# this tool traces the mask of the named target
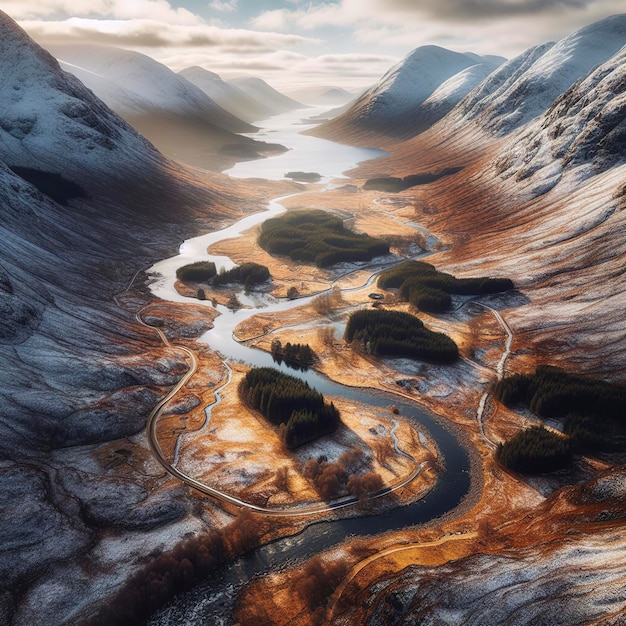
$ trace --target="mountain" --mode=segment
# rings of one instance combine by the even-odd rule
[[[64,64],[64,68],[74,74],[101,99],[168,156],[199,167],[214,169],[226,166],[224,151],[245,156],[256,157],[267,152],[280,151],[279,147],[252,140],[236,133],[251,133],[257,129],[220,106],[198,87],[160,63],[142,54],[118,48],[77,44],[51,46],[50,51]]]
[[[503,65],[463,100],[454,112],[453,119],[458,125],[476,120],[483,128],[496,135],[504,135],[523,125],[543,112],[576,81],[586,76],[594,67],[607,61],[626,44],[626,13],[610,17],[585,27],[554,44],[549,43],[535,47]]]
[[[497,66],[492,60],[482,60],[476,55],[458,53],[436,46],[423,46],[414,50],[385,74],[378,82],[354,101],[348,110],[313,131],[316,135],[339,138],[343,141],[361,143],[371,141],[372,136],[382,137],[405,138],[413,136],[444,115],[483,78]],[[465,70],[465,73],[444,86],[447,81]],[[437,95],[438,88],[444,89]],[[468,68],[476,68],[468,72]]]
[[[252,97],[235,85],[224,80],[217,74],[200,67],[194,66],[182,70],[179,74],[187,80],[195,85],[222,107],[239,118],[248,122],[252,122],[272,116],[276,111]]]
[[[559,182],[563,173],[576,168],[579,178],[604,172],[616,165],[626,161],[626,46],[607,61],[576,82],[556,100],[545,113],[522,129],[497,161],[498,174],[503,177],[513,177],[517,180],[532,185],[533,193],[545,193]]]
[[[343,105],[355,98],[354,94],[340,87],[326,86],[320,87],[313,87],[296,91],[291,94],[296,100],[313,105],[319,105],[338,106]]]
[[[77,614],[98,602],[139,566],[145,540],[158,549],[170,547],[180,536],[198,526],[192,514],[194,500],[176,485],[168,484],[149,454],[142,432],[149,409],[187,369],[185,356],[176,349],[163,347],[151,330],[138,324],[133,313],[144,304],[121,295],[137,270],[174,251],[189,228],[209,227],[235,211],[216,177],[200,179],[166,158],[73,76],[62,71],[54,57],[34,43],[14,21],[0,11],[0,235],[0,442],[0,624],[78,624]]]
[[[268,83],[259,78],[253,77],[246,77],[232,80],[231,83],[239,89],[277,114],[284,113],[297,109],[306,108],[306,105],[294,100],[272,88]]]
[[[254,128],[223,109],[202,91],[178,74],[148,56],[132,51],[113,47],[77,45],[51,45],[48,50],[62,61],[68,63],[69,71],[76,67],[83,69],[81,80],[98,95],[100,79],[105,79],[105,83],[113,83],[127,92],[138,96],[153,109],[176,114],[209,124],[234,133],[243,132],[252,132]],[[124,110],[125,101],[106,102],[111,108]]]
[[[366,582],[351,603],[346,623],[399,625],[413,623],[450,624],[610,624],[617,626],[623,623],[624,610],[623,599],[617,591],[626,585],[626,545],[621,529],[626,513],[626,477],[623,469],[616,469],[580,485],[567,487],[553,496],[520,522],[507,523],[507,530],[498,538],[502,545],[510,546],[506,554],[495,554],[491,551],[480,551],[474,555],[453,558],[443,565],[409,564],[397,574]]]
[[[403,177],[427,172],[456,168],[457,172],[415,191],[423,208],[416,217],[425,227],[450,233],[453,253],[441,253],[441,263],[451,262],[457,271],[470,271],[479,264],[483,270],[512,277],[531,302],[507,311],[507,320],[515,332],[523,336],[527,353],[575,369],[604,376],[614,376],[626,366],[626,345],[624,341],[623,301],[626,295],[622,269],[626,264],[626,149],[626,48],[622,48],[573,84],[533,120],[501,138],[485,129],[486,116],[458,126],[451,121],[461,105],[420,135],[395,145],[391,157],[360,166],[359,177],[389,176]],[[521,77],[554,46],[536,48],[514,62]],[[510,367],[523,369],[527,359],[521,353],[512,357]],[[619,20],[608,20],[609,34]],[[597,24],[585,30],[599,33]]]
[[[486,275],[511,277],[518,291],[489,303],[506,323],[498,332],[501,347],[509,330],[512,350],[505,363],[505,374],[532,372],[539,365],[557,365],[570,372],[623,383],[626,364],[626,322],[624,318],[626,250],[626,47],[619,46],[620,15],[582,30],[597,35],[585,44],[598,52],[595,61],[578,76],[569,61],[563,65],[563,46],[550,44],[530,50],[491,75],[450,114],[418,136],[391,146],[392,156],[359,167],[359,178],[382,175],[398,177],[443,170],[451,165],[463,168],[434,182],[375,200],[402,208],[414,223],[437,235],[450,249],[436,251],[428,260],[458,276]],[[450,527],[448,535],[437,534],[433,553],[422,536],[415,537],[416,560],[437,553],[437,565],[406,565],[408,559],[395,561],[384,574],[361,578],[361,584],[347,595],[344,623],[381,624],[433,623],[620,624],[624,621],[624,599],[614,593],[626,583],[624,524],[626,496],[621,432],[613,453],[596,451],[576,457],[576,467],[564,480],[582,484],[564,487],[554,473],[536,479],[503,471],[495,464],[489,480],[501,472],[493,484],[485,483],[481,502],[463,522]],[[454,114],[478,94],[496,93],[497,76],[510,95],[521,83],[530,97],[518,118],[515,96],[508,107],[486,109],[472,120]],[[496,444],[537,422],[537,416],[495,403],[485,426]],[[516,505],[507,506],[503,524],[494,521],[494,503],[509,490],[508,479],[536,494],[556,492],[537,505],[524,495]],[[563,90],[547,103],[531,77],[550,90],[536,64],[552,67],[545,58],[560,62],[549,82]],[[476,545],[466,544],[462,534],[480,527],[481,506],[489,527]],[[477,310],[473,321],[486,334],[495,316]],[[562,430],[562,419],[546,420],[548,428]],[[573,35],[564,41],[581,42],[585,38]]]
[[[348,111],[313,130],[311,134],[353,143],[372,145],[372,140],[386,146],[389,137],[405,139],[422,132],[445,116],[445,124],[455,126],[460,132],[468,122],[476,122],[482,130],[496,136],[503,136],[522,126],[545,111],[557,97],[596,66],[605,62],[626,44],[626,13],[610,17],[583,28],[555,44],[550,42],[532,48],[497,68],[500,58],[480,57],[470,52],[462,55],[431,46],[416,49],[392,69],[375,85],[356,101]]]

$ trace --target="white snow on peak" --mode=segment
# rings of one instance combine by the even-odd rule
[[[203,91],[180,75],[150,57],[137,52],[113,47],[93,45],[68,44],[49,46],[50,52],[67,64],[68,69],[80,77],[98,96],[119,113],[127,113],[130,104],[131,113],[136,113],[141,105],[143,114],[158,111],[193,117],[232,132],[252,132],[254,128],[224,109]]]
[[[360,100],[368,110],[374,110],[381,106],[392,114],[398,114],[405,110],[414,108],[422,102],[430,95],[445,81],[452,76],[469,67],[476,64],[476,59],[465,54],[458,53],[436,46],[423,46],[414,50],[384,75],[381,80],[363,95]]]
[[[143,163],[161,161],[162,157],[156,149],[113,112],[75,77],[62,71],[55,59],[33,41],[11,18],[0,12],[0,150],[0,159],[12,166],[24,166],[61,174],[78,182],[91,182],[95,172],[133,171]]]
[[[497,164],[501,177],[513,177],[531,189],[534,195],[547,192],[559,182],[566,168],[579,167],[577,177],[582,180],[600,171],[604,171],[615,165],[626,161],[626,45],[621,50],[560,96],[547,111],[511,137]]]
[[[454,75],[442,83],[423,103],[426,105],[449,102],[457,103],[490,74],[491,74],[496,67],[491,63],[486,62],[474,65],[463,70]]]
[[[555,44],[550,43],[532,48],[499,68],[460,103],[455,115],[461,122],[479,118],[481,126],[497,134],[505,134],[525,124],[543,112],[576,81],[585,76],[596,66],[605,62],[626,44],[626,13],[610,17],[590,25],[572,34]]]
[[[484,58],[472,53],[462,54],[436,46],[423,46],[414,50],[385,74],[376,84],[366,91],[321,129],[331,137],[337,132],[343,135],[344,139],[370,132],[400,138],[409,138],[422,132],[444,116],[504,59],[497,57]]]

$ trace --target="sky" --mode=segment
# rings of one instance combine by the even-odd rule
[[[0,8],[14,19],[41,45],[73,42],[111,45],[147,54],[176,71],[196,65],[217,73],[226,79],[242,76],[258,76],[287,93],[310,85],[339,86],[353,91],[371,85],[389,68],[417,46],[435,44],[455,51],[498,55],[510,58],[539,43],[557,40],[585,25],[626,10],[626,0],[7,0],[0,0]]]

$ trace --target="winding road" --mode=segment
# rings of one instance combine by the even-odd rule
[[[164,409],[187,383],[197,370],[198,363],[195,355],[190,349],[180,346],[173,346],[160,328],[146,323],[141,317],[143,309],[136,314],[137,321],[142,325],[155,331],[163,344],[168,347],[173,347],[185,353],[190,363],[189,369],[173,388],[154,406],[147,418],[146,429],[149,446],[154,457],[170,475],[180,480],[190,487],[223,503],[269,516],[288,517],[298,517],[327,512],[359,503],[359,498],[352,496],[345,497],[330,503],[322,503],[305,506],[296,505],[289,507],[275,508],[259,506],[245,501],[210,486],[186,474],[169,462],[159,444],[156,431],[159,417]],[[399,448],[395,432],[399,424],[394,419],[394,426],[391,432],[396,453],[410,460],[415,468],[402,479],[367,496],[368,501],[381,498],[406,486],[418,477],[423,469],[428,465],[428,460],[420,463],[411,455]]]
[[[512,344],[514,337],[513,332],[500,313],[495,309],[479,302],[473,303],[484,308],[492,313],[506,334],[505,348],[495,370],[498,382],[502,380],[504,373],[505,364],[511,352]],[[488,436],[485,429],[485,421],[484,414],[487,401],[491,394],[488,390],[483,393],[480,399],[477,411],[476,418],[482,438],[485,442],[492,450],[496,450],[497,444],[492,440]]]

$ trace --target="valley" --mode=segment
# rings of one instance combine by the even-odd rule
[[[626,617],[623,525],[626,513],[623,405],[626,401],[624,300],[626,15],[613,16],[511,59],[421,46],[340,109],[295,101],[255,77],[228,81],[198,65],[176,73],[141,53],[87,44],[50,46],[58,61],[0,12],[0,61],[7,71],[0,93],[0,199],[4,218],[0,243],[0,353],[4,361],[0,423],[0,623],[60,626],[219,624],[306,626],[318,624],[622,624]],[[325,89],[333,101],[350,93]]]

